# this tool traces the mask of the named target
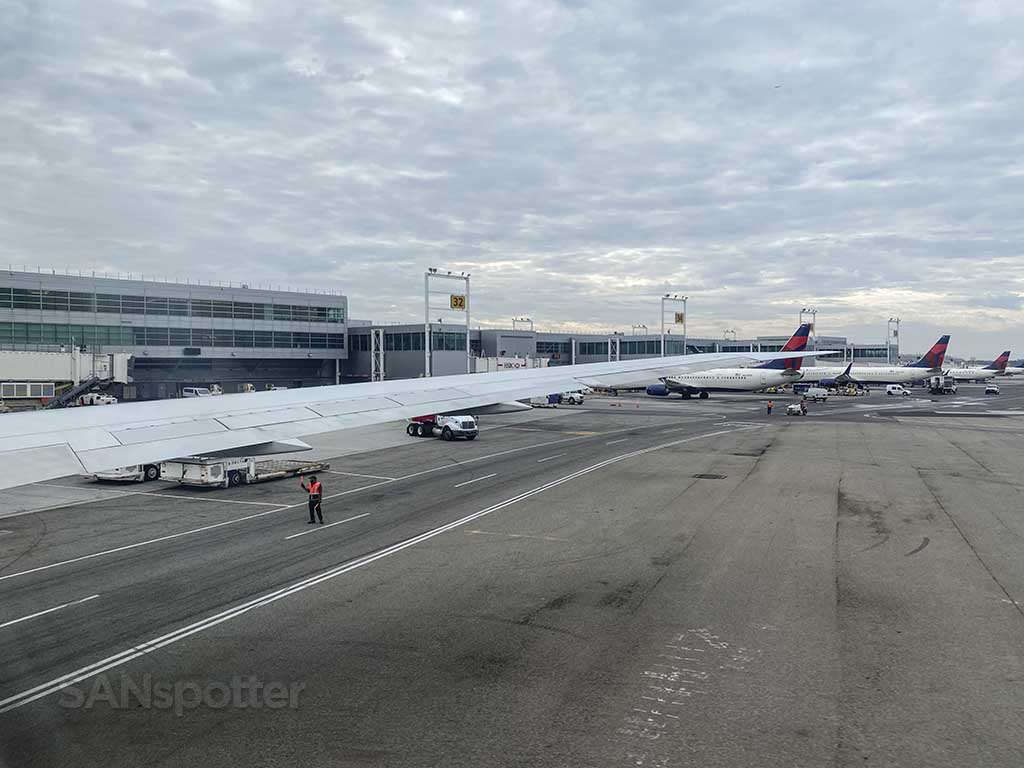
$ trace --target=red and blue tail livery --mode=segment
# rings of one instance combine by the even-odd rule
[[[1005,351],[991,363],[984,368],[984,370],[994,370],[1000,372],[1004,372],[1007,366],[1011,352],[1011,350]]]
[[[780,350],[784,352],[789,351],[797,352],[806,350],[812,324],[806,323],[799,326],[793,335]],[[796,371],[800,370],[803,358],[788,358],[771,361],[757,366],[756,368]]]
[[[924,356],[914,363],[911,363],[909,367],[921,368],[935,370],[942,368],[950,337],[949,335],[943,335],[939,339]]]

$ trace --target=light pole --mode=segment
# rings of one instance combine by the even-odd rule
[[[529,330],[532,333],[534,330],[534,324],[531,318],[527,317],[517,317],[512,319],[512,331],[519,330],[517,323],[521,325],[524,324],[528,324]]]
[[[813,344],[810,345],[810,349],[816,349],[816,318],[817,310],[813,308],[805,308],[800,309],[799,324],[802,325],[807,321],[806,318],[810,317],[810,335],[813,339]]]
[[[737,338],[735,329],[725,329],[723,333],[723,340],[729,340],[736,341],[736,337]]]
[[[451,313],[464,313],[465,323],[466,373],[472,373],[470,329],[470,273],[464,272],[455,273],[447,270],[443,273],[438,269],[431,266],[424,274],[424,330],[425,336],[424,351],[425,357],[424,376],[432,376],[432,356],[431,293],[431,280],[450,280],[461,281],[464,285],[464,292],[460,294],[449,293],[445,291],[434,291],[434,293],[447,293],[448,301],[446,306],[440,306],[436,308]],[[444,318],[439,318],[437,322],[442,322]]]
[[[893,365],[892,356],[892,343],[895,339],[896,353],[896,364],[899,364],[899,326],[901,321],[899,317],[890,317],[887,323],[887,360],[890,365]]]
[[[686,343],[687,339],[686,326],[687,315],[686,310],[687,296],[666,293],[660,299],[661,313],[661,357],[666,356],[666,351],[665,338],[667,333],[665,320],[666,310],[666,303],[682,304],[682,312],[674,311],[673,324],[681,324],[683,328],[683,354],[686,355]]]
[[[644,324],[633,324],[631,327],[631,335],[637,335],[637,331],[642,330],[643,333],[646,334],[648,330],[648,326]]]

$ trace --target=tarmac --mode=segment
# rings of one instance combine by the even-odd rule
[[[767,417],[764,395],[730,395],[687,401],[630,396],[590,398],[584,405],[482,419],[483,433],[474,443],[409,438],[398,424],[349,442],[341,432],[316,447],[332,461],[324,480],[326,525],[310,525],[298,480],[202,491],[164,482],[113,486],[69,478],[19,489],[0,502],[0,765],[7,766],[481,766],[1024,766],[1024,504],[1024,381],[1008,380],[997,397],[969,384],[954,396],[832,398],[803,417],[784,415],[785,395]]]

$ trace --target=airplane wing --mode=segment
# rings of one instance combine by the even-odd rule
[[[652,380],[683,371],[699,371],[730,364],[833,353],[743,353],[702,354],[522,370],[366,383],[64,409],[0,415],[0,489],[80,473],[244,448],[254,454],[296,450],[301,444],[294,439],[304,436],[431,414],[467,411],[485,406],[581,388],[588,385],[641,386]]]

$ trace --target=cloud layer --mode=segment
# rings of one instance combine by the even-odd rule
[[[422,318],[422,271],[431,264],[473,272],[474,317],[495,324],[526,313],[544,327],[658,325],[658,296],[667,290],[689,293],[693,333],[753,335],[791,330],[801,306],[817,306],[821,331],[882,340],[889,315],[902,316],[905,347],[925,348],[940,331],[955,334],[951,353],[991,355],[1010,345],[1024,351],[1024,275],[1020,213],[1024,208],[1024,53],[1017,30],[1024,28],[1024,6],[1007,1],[822,4],[813,0],[672,2],[482,2],[458,6],[431,2],[331,3],[167,2],[0,2],[5,21],[0,30],[0,262],[335,288],[348,293],[353,316],[387,321]]]

